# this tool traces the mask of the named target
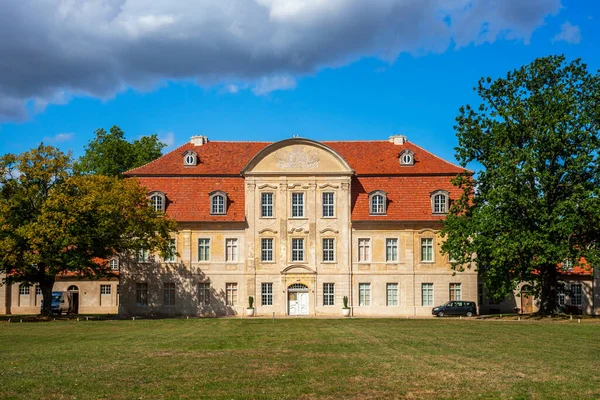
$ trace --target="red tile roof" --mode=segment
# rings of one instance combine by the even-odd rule
[[[451,192],[451,198],[456,198],[460,192],[450,184],[450,177],[466,170],[440,158],[409,142],[399,146],[387,141],[322,142],[343,157],[356,174],[352,182],[352,220],[440,220],[442,216],[431,214],[430,193],[438,188]],[[129,177],[135,177],[150,191],[158,190],[165,193],[167,200],[166,214],[178,221],[245,221],[245,198],[244,179],[240,173],[252,158],[272,142],[209,142],[201,146],[187,143],[156,160],[124,174]],[[383,190],[388,193],[388,207],[386,216],[369,216],[368,193],[374,190]],[[228,210],[225,216],[210,215],[210,193],[215,190],[222,190],[228,194]],[[414,166],[401,166],[397,158],[404,148],[414,151]],[[183,166],[183,154],[190,149],[197,153],[199,161],[196,166]]]

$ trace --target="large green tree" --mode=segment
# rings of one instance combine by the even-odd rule
[[[480,80],[476,90],[482,100],[479,105],[461,107],[455,128],[458,138],[457,157],[464,167],[471,162],[482,169],[472,178],[461,175],[453,182],[463,189],[463,196],[454,202],[442,232],[446,239],[442,247],[455,261],[455,268],[460,269],[474,257],[481,277],[492,296],[500,298],[510,294],[520,282],[529,282],[540,299],[540,313],[547,314],[556,312],[561,270],[567,258],[577,265],[582,256],[594,267],[600,260],[600,167],[599,163],[600,97],[600,75],[591,73],[579,59],[568,63],[563,56],[548,56],[508,73],[505,78]]]
[[[125,133],[117,126],[112,126],[108,132],[103,129],[97,129],[94,137],[85,148],[85,153],[75,165],[75,171],[82,174],[95,174],[121,177],[125,171],[144,165],[158,158],[162,155],[162,149],[167,146],[159,140],[156,134],[148,136],[144,136],[140,139],[128,142],[125,137]]]
[[[149,207],[145,189],[139,186],[137,181],[97,175],[72,175],[72,157],[51,146],[41,146],[19,155],[7,154],[0,158],[0,270],[3,274],[5,283],[21,282],[29,285],[38,284],[42,290],[44,301],[44,314],[50,314],[52,288],[57,276],[63,273],[74,273],[82,277],[95,278],[112,274],[107,265],[107,258],[119,254],[133,254],[142,248],[169,254],[169,235],[175,228],[175,223]]]

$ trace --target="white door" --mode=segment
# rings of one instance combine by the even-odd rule
[[[299,315],[307,315],[309,314],[308,309],[308,293],[304,292],[305,293],[297,293],[298,297],[299,313]]]
[[[290,292],[289,294],[288,292],[288,305],[289,309],[288,311],[289,315],[299,315],[299,303],[298,298],[301,293],[294,292]]]

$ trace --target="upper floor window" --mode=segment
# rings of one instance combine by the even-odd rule
[[[431,198],[432,212],[436,214],[440,214],[447,213],[449,209],[449,192],[442,190],[437,190],[431,194]]]
[[[165,255],[164,260],[166,262],[173,263],[171,262],[176,262],[176,252],[177,254],[176,247],[176,239],[170,237],[169,242],[169,253]]]
[[[386,240],[386,262],[394,262],[398,261],[398,239],[396,238],[389,238],[387,239]]]
[[[407,149],[406,149],[401,152],[399,157],[399,161],[401,165],[414,165],[414,154],[411,150]]]
[[[273,193],[269,192],[263,192],[261,195],[261,217],[273,217]]]
[[[292,261],[295,262],[300,262],[304,261],[304,239],[300,238],[293,238],[292,241]]]
[[[109,261],[110,269],[114,271],[119,269],[119,264],[118,259],[112,259]]]
[[[221,191],[215,191],[210,194],[211,202],[211,209],[210,213],[214,215],[222,215],[226,214],[227,202],[227,194]]]
[[[226,261],[229,262],[236,262],[238,259],[238,240],[234,238],[230,239],[226,239]]]
[[[381,191],[375,191],[370,193],[369,197],[370,201],[370,214],[375,215],[381,215],[386,213],[386,199],[387,197],[385,192]]]
[[[187,166],[195,166],[197,163],[197,155],[194,151],[189,150],[184,153],[184,165]]]
[[[433,262],[434,260],[433,252],[434,244],[433,238],[422,238],[421,241],[421,261],[424,262]]]
[[[334,262],[335,260],[335,242],[333,238],[324,238],[323,241],[323,262]]]
[[[304,217],[304,193],[292,193],[292,217]]]
[[[332,192],[325,192],[322,194],[323,204],[323,217],[333,217],[335,216],[334,199],[334,193]]]
[[[152,192],[150,195],[150,205],[154,211],[159,212],[164,212],[165,210],[165,205],[166,201],[165,194],[161,192]]]
[[[140,262],[146,262],[150,261],[149,254],[149,250],[147,249],[139,249],[137,253],[137,261]]]
[[[261,241],[261,261],[266,262],[272,262],[273,260],[273,239],[271,238],[262,238]]]
[[[206,238],[199,238],[198,241],[198,261],[210,261],[210,239]]]
[[[368,238],[359,238],[358,241],[358,261],[361,262],[365,262],[370,261],[370,239]]]

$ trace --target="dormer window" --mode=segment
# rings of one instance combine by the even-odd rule
[[[431,194],[431,200],[432,212],[435,214],[444,214],[448,213],[449,207],[449,192],[444,190],[437,190]]]
[[[382,215],[386,214],[386,210],[387,194],[380,190],[369,193],[370,215]]]
[[[165,211],[166,199],[165,194],[161,192],[152,192],[149,196],[150,201],[150,205],[154,211],[159,212],[163,212]]]
[[[414,165],[414,154],[411,150],[405,149],[400,154],[399,159],[400,165],[405,165],[410,166]]]
[[[227,204],[227,193],[220,191],[215,191],[210,194],[211,202],[211,207],[210,214],[215,215],[222,215],[226,214]]]
[[[184,153],[184,165],[187,166],[195,166],[197,163],[197,154],[194,152],[190,150]]]

